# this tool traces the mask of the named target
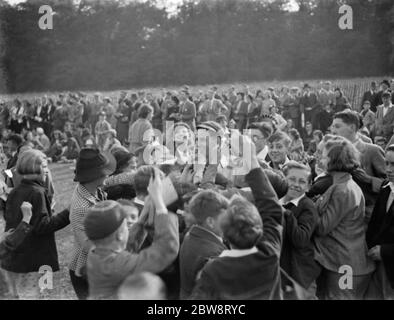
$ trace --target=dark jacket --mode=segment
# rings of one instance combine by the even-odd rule
[[[390,187],[382,187],[381,192],[376,202],[367,231],[366,238],[368,248],[372,248],[373,246],[380,245],[381,247],[381,255],[388,279],[389,279],[391,286],[394,290],[394,202],[390,207],[388,212],[386,212],[386,206],[391,191]]]
[[[295,280],[307,290],[320,273],[320,267],[314,259],[314,247],[311,239],[316,225],[317,217],[317,210],[311,199],[304,197],[298,202],[298,207],[291,203],[291,208],[286,209],[282,251],[281,252],[281,267]]]
[[[225,256],[219,257],[207,263],[202,272],[201,277],[198,281],[192,296],[195,299],[217,300],[240,299],[281,299],[280,280],[280,269],[279,262],[281,246],[282,228],[282,218],[283,220],[282,208],[270,183],[265,173],[260,167],[249,172],[245,178],[251,188],[256,201],[256,205],[263,221],[263,234],[256,246],[258,250],[254,253],[237,257],[231,256]]]
[[[39,182],[23,179],[19,185],[11,191],[6,204],[6,208],[4,216],[6,223],[6,231],[17,227],[22,219],[21,204],[26,201],[32,204],[32,217],[30,223],[33,228],[31,233],[20,246],[2,261],[2,268],[9,271],[20,273],[37,272],[41,266],[46,265],[50,266],[54,272],[59,270],[58,257],[55,240],[55,231],[63,228],[69,224],[69,213],[67,209],[56,215],[52,216],[50,201],[43,186]]]
[[[225,245],[214,235],[208,231],[198,226],[193,226],[186,235],[181,246],[179,259],[180,263],[180,277],[181,281],[180,298],[183,299],[188,299],[194,287],[197,275],[209,259],[210,258],[219,256],[223,250],[227,249]]]
[[[21,222],[15,230],[7,235],[6,236],[0,243],[0,260],[3,259],[17,248],[18,248],[20,244],[24,241],[27,235],[30,234],[31,230],[32,230],[32,226],[31,226],[25,222]]]

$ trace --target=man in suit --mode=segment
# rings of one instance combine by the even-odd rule
[[[7,144],[8,152],[10,156],[9,160],[8,160],[6,169],[10,169],[16,166],[17,161],[18,157],[18,150],[22,144],[23,143],[23,139],[20,135],[16,134],[13,134],[7,137]]]
[[[389,92],[391,96],[392,92],[391,91],[391,85],[389,81],[387,80],[383,80],[380,85],[380,90],[377,94],[375,98],[375,102],[376,106],[382,105],[383,103],[383,95],[385,92]]]
[[[240,92],[238,93],[237,94],[237,98],[232,108],[232,111],[230,117],[235,121],[237,125],[237,129],[241,131],[246,128],[247,120],[248,103],[245,100],[245,98],[244,93]]]
[[[218,257],[227,247],[223,242],[221,230],[219,226],[219,220],[225,213],[228,206],[228,201],[225,197],[214,191],[210,190],[206,190],[200,192],[192,198],[189,205],[189,209],[196,222],[187,233],[181,246],[179,259],[180,263],[180,277],[181,283],[180,298],[185,299],[189,298],[197,280],[200,272],[210,257]]]
[[[284,219],[283,244],[281,254],[281,267],[296,281],[307,290],[309,299],[316,299],[316,279],[320,272],[320,268],[318,264],[314,259],[314,248],[312,240],[312,235],[315,229],[318,215],[317,210],[312,200],[308,198],[305,194],[309,189],[311,177],[311,171],[309,167],[291,160],[283,169],[288,185],[288,190],[285,196],[279,200],[285,209]]]
[[[375,136],[381,136],[385,137],[388,142],[393,134],[394,124],[394,106],[391,101],[391,94],[387,91],[382,94],[382,98],[383,104],[377,107],[376,117],[375,124]]]
[[[386,175],[384,153],[383,149],[376,145],[364,142],[359,137],[358,130],[360,125],[359,116],[355,111],[346,110],[335,114],[331,128],[332,134],[344,137],[351,141],[360,153],[360,158],[361,166],[370,177],[374,180],[374,184],[381,185]],[[374,204],[374,199],[366,199],[366,219],[369,220]]]
[[[315,116],[318,114],[319,110],[318,105],[318,101],[317,97],[315,93],[311,92],[311,88],[309,84],[305,84],[303,88],[303,92],[300,98],[300,105],[301,113],[304,113],[304,122],[302,123],[302,127],[304,127],[306,122],[312,122],[313,129],[314,128],[318,127],[318,123],[313,123],[312,120],[316,121],[317,117]]]
[[[373,211],[366,235],[366,239],[369,250],[368,254],[377,264],[376,270],[372,277],[371,284],[366,298],[377,299],[394,299],[394,200],[394,145],[390,145],[386,150],[385,158],[386,162],[386,171],[388,180],[384,183]]]
[[[200,122],[211,121],[216,121],[216,119],[219,115],[227,113],[228,109],[223,103],[223,102],[215,97],[216,93],[217,92],[212,89],[210,89],[207,94],[208,98],[203,104],[200,109],[201,118]]]
[[[372,81],[371,84],[370,90],[366,91],[363,95],[361,103],[361,107],[362,109],[365,101],[369,101],[370,103],[370,110],[374,112],[376,112],[377,102],[377,85],[375,81]]]
[[[196,107],[194,103],[190,100],[189,100],[187,91],[181,91],[179,95],[180,104],[179,115],[179,120],[188,124],[190,128],[194,131],[196,130],[196,126],[195,122],[196,116]]]

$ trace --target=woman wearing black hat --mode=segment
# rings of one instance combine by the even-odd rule
[[[116,160],[112,155],[101,153],[98,149],[84,148],[81,151],[77,160],[74,181],[79,182],[74,192],[71,200],[70,217],[71,226],[73,231],[74,239],[74,247],[71,261],[69,265],[71,281],[76,294],[79,299],[86,299],[88,295],[88,285],[86,277],[86,262],[88,252],[92,245],[85,233],[83,223],[87,210],[98,202],[106,199],[106,194],[99,189],[103,184],[106,178],[115,171],[116,165]]]

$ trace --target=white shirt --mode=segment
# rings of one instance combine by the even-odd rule
[[[386,107],[383,105],[383,116],[386,116],[387,113],[393,106],[391,102],[390,105]]]
[[[284,197],[280,199],[279,200],[279,204],[283,205],[282,206],[287,204],[290,203],[294,204],[297,207],[299,203],[299,202],[305,195],[305,193],[303,194],[299,197],[291,200],[285,203],[285,197]]]
[[[257,155],[257,159],[262,161],[265,162],[266,162],[266,158],[268,154],[268,149],[269,151],[267,144]]]
[[[258,250],[255,246],[249,249],[237,249],[225,250],[218,256],[221,257],[231,257],[236,258],[245,256],[259,252],[258,251]]]
[[[390,187],[391,191],[391,192],[388,199],[386,206],[386,212],[388,212],[394,200],[394,184],[393,182],[389,182],[389,183],[382,187],[385,188]]]

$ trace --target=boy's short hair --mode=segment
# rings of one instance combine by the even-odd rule
[[[286,178],[290,170],[294,169],[301,170],[308,172],[308,182],[311,182],[312,175],[311,173],[311,169],[310,167],[306,165],[293,160],[292,160],[288,162],[283,166],[282,171],[284,174]]]
[[[355,126],[356,132],[360,127],[361,123],[360,120],[360,116],[357,112],[350,110],[346,110],[339,112],[334,115],[334,119],[341,119],[345,124],[350,125],[354,124]]]
[[[290,137],[284,132],[278,130],[269,137],[268,140],[269,143],[272,143],[283,140],[284,143],[287,148],[290,145],[291,141]]]
[[[12,134],[8,136],[6,140],[9,141],[13,142],[18,148],[23,143],[23,139],[21,135],[17,134]]]
[[[191,200],[188,207],[191,213],[198,224],[203,224],[208,217],[215,218],[221,213],[228,208],[229,203],[227,199],[222,195],[215,191],[211,190],[203,190],[196,194]]]
[[[232,245],[238,249],[249,249],[253,247],[262,235],[263,231],[263,222],[257,209],[254,205],[244,198],[240,196],[233,196],[230,201],[230,205],[226,213],[221,220],[220,223],[224,238],[229,241]]]
[[[140,107],[138,111],[138,118],[146,119],[148,117],[149,113],[153,113],[154,110],[153,109],[150,105],[145,104],[141,106]]]
[[[166,288],[165,284],[162,279],[158,276],[148,272],[140,272],[142,273],[133,274],[129,275],[118,288],[117,297],[120,300],[165,300],[166,296]]]
[[[272,135],[273,131],[273,127],[271,126],[266,122],[253,122],[255,123],[251,123],[248,127],[248,129],[255,129],[259,130],[264,137],[266,139],[270,137]]]

